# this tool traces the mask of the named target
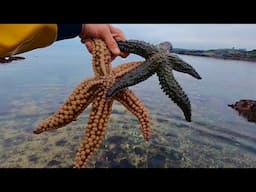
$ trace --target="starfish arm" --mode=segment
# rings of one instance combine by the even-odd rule
[[[102,82],[102,80],[97,80],[93,78],[84,81],[78,86],[75,88],[71,94],[60,108],[51,116],[44,120],[35,128],[34,133],[37,134],[47,131],[60,128],[70,123],[77,118],[78,114],[79,116],[87,106],[92,102],[95,97],[94,95],[101,90],[97,89]]]
[[[93,103],[92,108],[87,125],[84,137],[81,143],[74,162],[74,167],[77,168],[82,168],[86,167],[93,154],[96,153],[104,139],[108,122],[109,121],[112,110],[113,99],[106,100],[105,96],[103,95],[102,95],[97,97],[97,98]]]
[[[116,79],[117,79],[124,75],[132,70],[136,69],[136,68],[142,64],[143,64],[143,61],[139,61],[135,62],[130,62],[122,64],[114,68],[113,68],[112,72],[115,78]]]
[[[197,72],[191,65],[184,61],[176,55],[171,53],[168,56],[168,64],[169,62],[172,66],[174,70],[185,73],[189,74],[195,78],[198,79],[202,79],[200,75]]]
[[[122,52],[131,53],[133,53],[141,56],[145,58],[146,59],[148,58],[158,51],[158,48],[154,45],[147,43],[143,41],[133,40],[126,40],[124,41],[117,41],[117,43],[119,47]]]
[[[146,141],[149,141],[151,133],[150,121],[150,117],[149,113],[147,109],[139,99],[132,91],[128,89],[125,89],[121,91],[113,98],[115,99],[125,106],[129,111],[137,117],[141,125],[141,129],[143,136]]]
[[[119,91],[124,88],[137,84],[147,79],[153,75],[156,71],[162,61],[161,55],[154,55],[143,63],[134,69],[123,75],[123,76],[116,80],[116,81],[113,85],[108,91],[107,93],[107,97],[109,97],[113,96]]]
[[[172,51],[173,47],[171,43],[167,41],[163,41],[165,42],[162,42],[156,46],[162,51],[166,51],[164,52],[170,53]]]
[[[187,121],[191,122],[191,105],[189,99],[186,94],[182,89],[181,87],[175,79],[172,72],[171,68],[170,68],[167,66],[161,66],[157,72],[157,76],[158,76],[160,82],[161,88],[166,95],[170,98],[171,98],[173,102],[177,104],[182,110]]]
[[[93,58],[92,63],[94,72],[96,76],[101,76],[105,75],[110,74],[111,68],[111,53],[107,47],[103,40],[99,39],[94,39],[93,38],[92,43],[94,47],[92,52]]]

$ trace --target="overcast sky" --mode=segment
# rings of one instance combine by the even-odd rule
[[[231,47],[240,48],[244,48],[248,50],[256,49],[256,24],[112,24],[117,27],[123,30],[126,35],[128,39],[133,39],[144,40],[153,43],[157,43],[163,41],[168,41],[172,42],[174,48],[202,49],[233,48]]]

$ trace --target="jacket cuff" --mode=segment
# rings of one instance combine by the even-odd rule
[[[78,36],[81,32],[82,28],[82,24],[57,24],[57,37],[56,41],[67,39],[73,38]]]

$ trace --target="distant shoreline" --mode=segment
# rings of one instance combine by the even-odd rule
[[[225,49],[209,50],[205,51],[199,50],[179,49],[178,50],[177,48],[172,50],[173,53],[187,55],[205,57],[214,58],[228,60],[236,60],[252,62],[256,62],[256,50],[250,51],[239,50],[233,49]]]

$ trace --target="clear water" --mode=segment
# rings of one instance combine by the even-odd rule
[[[150,143],[145,143],[139,131],[136,119],[121,106],[115,103],[112,118],[109,124],[106,140],[92,162],[91,167],[223,167],[256,167],[256,124],[248,122],[227,105],[241,99],[256,99],[256,91],[255,87],[256,77],[256,63],[242,61],[226,60],[180,55],[180,57],[192,65],[202,75],[202,80],[197,80],[186,74],[174,72],[176,78],[189,97],[192,105],[192,123],[187,123],[180,109],[167,98],[161,90],[156,75],[132,88],[149,109],[152,120],[153,135]],[[79,120],[66,128],[36,136],[31,132],[37,123],[55,111],[79,82],[93,74],[91,66],[91,57],[80,42],[68,41],[54,44],[50,47],[22,54],[27,59],[0,66],[0,167],[71,167],[72,163],[86,124],[89,110],[83,114]],[[137,56],[131,55],[126,59],[117,58],[112,66],[133,60],[143,60]]]

